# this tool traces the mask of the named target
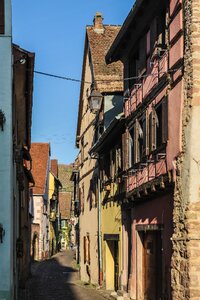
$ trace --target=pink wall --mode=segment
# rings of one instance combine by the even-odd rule
[[[136,245],[132,249],[132,256],[131,277],[129,289],[132,290],[131,294],[136,295],[136,287],[142,282],[137,282],[137,274],[138,268],[142,267],[138,261],[137,244],[137,237],[138,233],[136,229],[136,225],[159,224],[163,224],[164,228],[162,232],[163,261],[164,273],[164,280],[166,285],[167,293],[170,294],[171,288],[170,286],[171,282],[171,278],[170,274],[171,270],[170,263],[171,265],[172,245],[171,240],[173,229],[172,217],[173,209],[173,194],[169,194],[158,198],[153,199],[139,205],[135,206],[132,210],[132,245]]]
[[[175,162],[182,150],[181,138],[182,126],[182,115],[183,93],[182,71],[180,65],[183,58],[183,46],[184,44],[182,31],[183,27],[183,19],[181,7],[182,0],[170,0],[170,11],[171,21],[169,27],[169,34],[170,50],[162,55],[162,57],[154,59],[153,64],[149,64],[151,68],[149,76],[141,80],[141,85],[134,87],[128,100],[124,104],[125,117],[130,117],[133,112],[136,111],[139,106],[156,86],[159,80],[166,74],[170,75],[170,83],[160,91],[160,93],[155,97],[147,108],[147,112],[151,112],[151,107],[161,101],[163,97],[168,96],[168,139],[166,149],[166,160],[155,163],[151,163],[142,170],[138,170],[135,174],[129,174],[127,181],[127,192],[129,192],[143,184],[152,180],[161,175],[165,174],[169,171],[175,169]],[[176,10],[179,6],[180,10]],[[155,169],[159,170],[155,173]]]

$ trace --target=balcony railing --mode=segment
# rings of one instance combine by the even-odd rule
[[[152,91],[155,88],[162,77],[167,74],[168,70],[168,53],[167,51],[163,53],[161,57],[158,57],[151,62],[147,62],[152,65],[151,66],[151,70],[149,74],[147,75],[142,76],[134,85],[133,89],[131,91],[129,98],[125,101],[124,105],[125,115],[126,118],[129,117],[146,98]]]
[[[126,189],[127,193],[139,188],[146,183],[150,182],[163,175],[167,173],[167,169],[165,153],[163,156],[157,156],[157,160],[152,160],[145,162],[147,163],[142,163],[138,165],[137,169],[135,168],[129,169],[127,172],[127,184]]]

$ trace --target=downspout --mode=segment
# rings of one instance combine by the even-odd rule
[[[99,285],[102,286],[103,279],[102,262],[102,242],[101,223],[101,199],[100,182],[100,178],[98,178],[98,244],[99,260]]]

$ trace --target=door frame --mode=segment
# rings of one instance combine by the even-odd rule
[[[161,260],[160,265],[161,263],[161,269],[160,273],[161,281],[161,285],[160,292],[162,296],[163,294],[164,281],[163,264],[163,257],[162,246],[163,248],[162,233],[164,228],[163,224],[148,224],[144,225],[139,223],[136,227],[137,236],[136,237],[136,275],[137,289],[136,293],[137,295],[137,299],[144,299],[144,256],[143,258],[144,252],[144,233],[148,231],[149,232],[154,232],[160,235],[160,251],[161,257],[160,255]],[[158,298],[161,299],[163,298]]]

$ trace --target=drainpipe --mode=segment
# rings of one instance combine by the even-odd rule
[[[102,238],[101,229],[101,197],[100,184],[100,180],[98,177],[98,244],[99,260],[99,285],[102,286],[103,277],[102,264],[102,241],[101,236]]]

